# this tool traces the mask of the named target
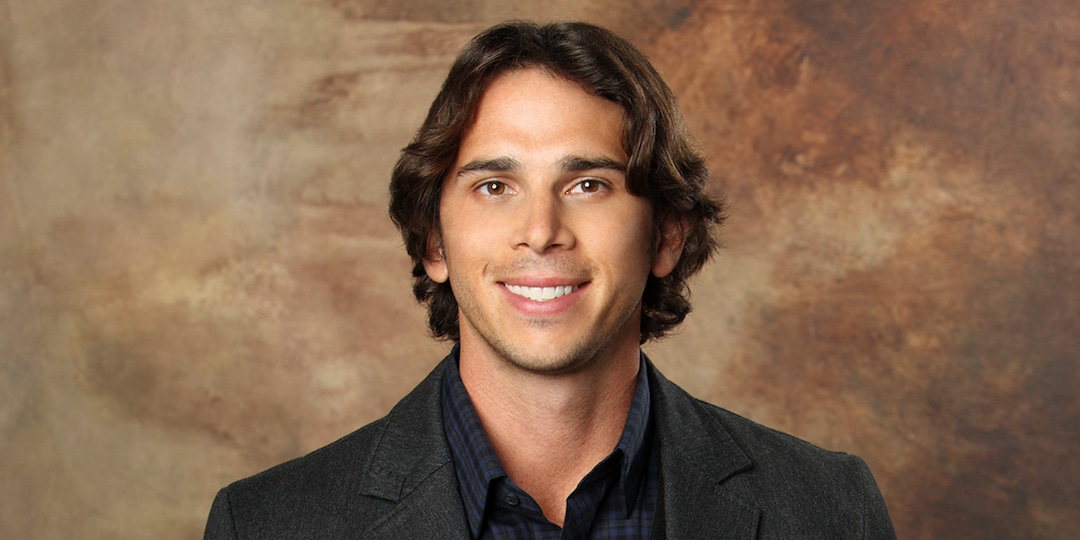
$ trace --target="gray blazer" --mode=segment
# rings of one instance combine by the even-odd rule
[[[896,538],[883,500],[867,466],[856,456],[826,451],[801,440],[764,427],[722,409],[694,399],[648,364],[656,434],[659,438],[662,482],[661,502],[653,536],[677,539],[828,538]],[[465,539],[469,532],[441,419],[440,381],[446,360],[384,417],[327,446],[221,489],[214,501],[206,527],[205,539],[357,538],[368,539]]]

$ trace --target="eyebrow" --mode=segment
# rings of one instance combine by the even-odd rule
[[[586,157],[574,155],[568,155],[559,160],[558,167],[565,172],[581,172],[591,170],[609,170],[626,173],[626,165],[618,161],[604,157]],[[456,176],[460,177],[476,172],[515,172],[521,169],[521,162],[508,156],[488,159],[481,159],[470,161],[457,170]]]
[[[560,160],[560,166],[563,171],[568,172],[579,172],[591,170],[610,170],[625,173],[627,165],[609,158],[599,157],[594,158],[570,155],[565,157]]]
[[[467,163],[458,169],[456,175],[460,177],[475,172],[513,172],[519,170],[521,166],[520,162],[514,158],[506,157],[475,160]]]

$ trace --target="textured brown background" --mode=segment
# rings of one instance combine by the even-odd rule
[[[275,2],[130,0],[0,0],[0,538],[197,538],[215,489],[229,481],[313,449],[381,415],[439,359],[447,347],[424,338],[423,312],[410,301],[407,260],[384,211],[389,168],[419,122],[457,48],[479,29],[507,17],[582,18],[610,26],[644,49],[673,87],[715,175],[715,191],[728,193],[733,207],[723,252],[694,284],[695,310],[679,335],[648,349],[663,371],[699,396],[819,444],[864,455],[876,475],[902,538],[1080,538],[1080,363],[1080,158],[1080,12],[1073,1],[816,0],[534,2],[511,7],[495,0],[284,0]]]

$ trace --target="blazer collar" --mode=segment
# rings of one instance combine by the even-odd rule
[[[761,511],[757,506],[724,486],[726,481],[753,466],[752,461],[705,405],[669,381],[647,360],[655,428],[660,444],[662,504],[660,524],[667,538],[699,538],[746,539],[755,538]],[[451,454],[443,432],[439,384],[445,368],[445,359],[385,417],[385,426],[365,469],[366,478],[360,493],[395,503],[394,508],[373,524],[366,536],[370,538],[468,538],[469,532],[453,468]]]
[[[753,462],[705,405],[668,380],[649,362],[649,373],[654,406],[654,419],[660,444],[662,496],[663,503],[661,523],[668,538],[700,538],[747,539],[756,537],[761,511],[753,502],[746,500],[725,486],[725,481],[753,467]]]
[[[367,533],[368,538],[467,538],[469,534],[457,485],[451,456],[442,427],[439,383],[444,370],[445,359],[409,394],[398,403],[385,418],[385,426],[366,467],[366,479],[361,490],[362,494],[397,503],[392,510],[375,522]]]

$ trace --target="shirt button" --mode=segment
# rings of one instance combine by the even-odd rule
[[[504,500],[505,503],[511,506],[517,506],[520,502],[519,498],[515,494],[510,493],[505,495]]]

